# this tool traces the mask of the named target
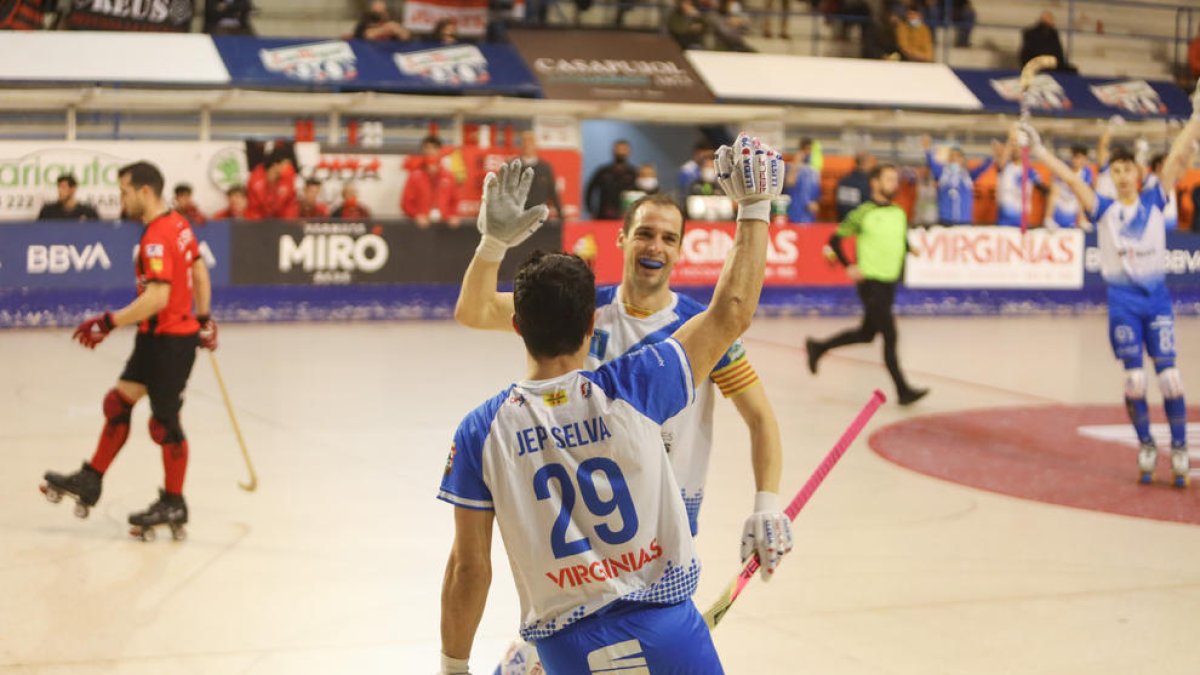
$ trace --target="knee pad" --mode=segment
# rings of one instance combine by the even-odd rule
[[[115,387],[108,392],[103,400],[103,413],[107,421],[114,424],[129,424],[133,405],[126,400]]]
[[[1142,399],[1146,398],[1147,380],[1144,370],[1140,369],[1130,369],[1125,371],[1125,397],[1129,399]]]
[[[152,416],[149,423],[149,429],[151,437],[157,444],[162,445],[174,444],[182,442],[185,438],[179,420],[178,416],[174,416],[169,419],[161,420],[156,416]]]
[[[1160,389],[1165,399],[1176,399],[1184,396],[1184,389],[1182,379],[1179,370],[1174,367],[1169,367],[1158,373]]]

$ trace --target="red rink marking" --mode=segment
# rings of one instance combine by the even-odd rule
[[[1115,514],[1200,525],[1200,481],[1193,475],[1191,485],[1185,489],[1170,488],[1170,463],[1165,451],[1160,456],[1153,486],[1137,484],[1136,448],[1130,444],[1087,437],[1078,433],[1079,426],[1129,423],[1121,406],[1088,406],[1054,405],[978,410],[918,417],[884,427],[872,435],[868,442],[874,451],[888,460],[918,472],[960,484],[1021,498]],[[1200,418],[1200,408],[1189,408],[1189,420]],[[1163,421],[1160,409],[1154,420]]]

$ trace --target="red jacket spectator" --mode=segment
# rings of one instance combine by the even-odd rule
[[[227,207],[212,215],[212,220],[243,219],[247,218],[247,197],[245,188],[239,185],[235,185],[227,190]]]
[[[247,185],[248,206],[246,217],[250,219],[277,218],[297,218],[299,214],[295,184],[295,171],[289,158],[272,158],[270,165],[260,165],[251,172]]]
[[[318,218],[329,217],[330,213],[327,205],[318,200],[321,188],[321,181],[312,178],[306,180],[303,194],[298,203],[298,215],[302,218]]]
[[[402,211],[424,228],[433,222],[446,222],[452,226],[458,226],[458,201],[457,186],[453,174],[442,165],[440,159],[440,143],[430,136],[423,143],[423,155],[411,158],[405,163],[409,171],[401,201]]]
[[[1188,57],[1190,72],[1193,78],[1200,78],[1200,35],[1197,35],[1191,42],[1189,46]]]
[[[343,198],[342,203],[333,211],[332,216],[336,218],[349,219],[367,219],[371,217],[370,211],[364,204],[359,201],[356,187],[352,183],[348,183],[343,186],[342,194]]]

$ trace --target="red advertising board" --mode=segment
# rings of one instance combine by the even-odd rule
[[[474,145],[464,145],[461,150],[466,175],[460,190],[460,214],[478,214],[483,179],[489,171],[497,171],[502,164],[519,156],[520,148],[499,146],[484,148]],[[558,196],[564,212],[551,217],[574,218],[580,215],[582,196],[581,174],[582,170],[582,160],[580,151],[572,149],[538,148],[539,161],[544,161],[553,169],[558,189]]]
[[[822,256],[822,250],[836,226],[832,224],[771,226],[765,282],[769,286],[847,286],[852,283],[840,265],[830,263]],[[714,286],[732,247],[735,223],[688,222],[684,235],[681,258],[672,273],[672,283],[682,286]],[[574,253],[589,262],[595,272],[597,284],[616,284],[622,280],[622,254],[616,243],[621,227],[620,221],[596,221],[578,222],[568,221],[563,228],[563,250]]]

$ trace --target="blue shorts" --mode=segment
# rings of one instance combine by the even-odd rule
[[[584,675],[593,674],[616,675],[623,673],[648,672],[652,675],[720,675],[724,673],[708,629],[691,599],[672,605],[659,605],[618,601],[547,638],[536,640],[536,647],[544,668],[549,675]]]
[[[1143,345],[1155,363],[1156,370],[1160,371],[1173,366],[1176,353],[1175,349],[1173,308],[1170,296],[1165,285],[1160,284],[1146,291],[1137,287],[1109,285],[1108,292],[1109,335],[1115,356],[1124,362],[1126,370],[1141,368],[1143,361]]]

